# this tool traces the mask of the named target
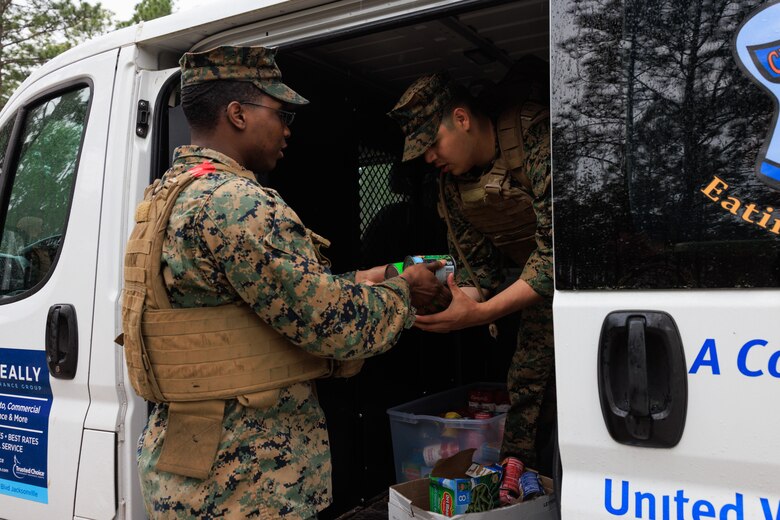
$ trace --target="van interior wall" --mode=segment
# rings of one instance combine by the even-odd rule
[[[312,102],[298,112],[285,158],[267,180],[297,212],[305,225],[333,242],[325,253],[332,262],[332,272],[340,273],[401,260],[407,255],[447,253],[446,230],[436,211],[436,173],[421,161],[407,165],[400,165],[403,137],[395,123],[385,115],[401,94],[375,90],[345,74],[281,52],[279,58],[286,82]],[[503,321],[498,342],[491,339],[484,327],[455,333],[434,334],[412,329],[405,332],[391,351],[367,360],[360,374],[350,379],[331,379],[318,381],[318,391],[328,422],[333,460],[334,504],[319,517],[331,519],[385,491],[396,479],[387,409],[432,393],[476,381],[504,381],[514,348],[516,321],[509,319]],[[373,156],[393,156],[386,191],[403,194],[402,200],[388,203],[367,221],[365,211],[361,216],[361,174],[377,164]]]

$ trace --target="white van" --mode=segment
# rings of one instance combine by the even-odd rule
[[[780,67],[780,14],[775,6],[752,0],[581,0],[239,0],[180,13],[116,32],[74,48],[40,68],[13,94],[0,116],[0,518],[145,518],[135,468],[135,443],[146,421],[147,405],[127,386],[122,349],[112,341],[119,334],[123,252],[144,187],[167,169],[173,148],[189,139],[178,102],[179,56],[225,44],[276,46],[285,81],[313,102],[298,115],[286,159],[269,179],[308,225],[335,242],[329,255],[340,272],[396,259],[392,255],[443,251],[443,232],[435,216],[435,174],[423,165],[399,166],[402,136],[385,114],[412,80],[424,73],[445,68],[476,92],[501,79],[520,57],[530,54],[549,59],[553,137],[556,290],[555,301],[559,468],[552,464],[564,520],[614,518],[780,520],[780,420],[770,409],[780,397],[780,174],[780,143],[773,138]],[[480,330],[440,336],[410,330],[390,353],[370,362],[355,380],[322,382],[321,395],[333,442],[335,503],[321,518],[332,518],[382,492],[394,479],[386,409],[426,393],[473,381],[504,378],[514,344],[511,318],[507,318],[497,345]]]

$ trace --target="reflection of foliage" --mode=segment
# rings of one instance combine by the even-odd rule
[[[731,54],[731,41],[741,21],[759,4],[759,0],[575,0],[566,4],[577,35],[561,39],[558,70],[568,70],[566,84],[554,86],[561,110],[556,121],[555,160],[556,200],[567,200],[556,209],[556,236],[593,250],[576,253],[612,265],[596,272],[630,271],[635,265],[619,265],[630,255],[636,263],[643,248],[654,256],[676,242],[711,238],[715,221],[731,216],[711,213],[698,189],[715,174],[727,179],[750,175],[772,111],[771,103],[739,70]],[[596,285],[614,283],[607,279],[591,281]],[[625,246],[633,248],[630,253],[620,252]]]
[[[75,175],[75,171],[86,114],[89,92],[87,87],[50,100],[30,110],[23,135],[20,157],[15,176],[5,225],[6,229],[13,229],[23,218],[33,216],[43,219],[38,238],[60,234],[66,219]]]
[[[117,23],[117,28],[133,25],[142,21],[146,21],[150,20],[171,14],[173,5],[173,0],[141,0],[135,7],[133,17],[129,20]]]
[[[5,155],[10,136],[13,126],[14,120],[10,119],[0,130],[0,176],[2,175],[4,162],[5,162]]]
[[[58,55],[75,44],[103,33],[108,27],[110,20],[110,12],[102,8],[99,4],[93,5],[84,1],[62,0],[0,0],[0,108],[19,83],[25,79],[33,68]]]

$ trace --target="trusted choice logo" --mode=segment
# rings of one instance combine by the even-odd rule
[[[737,62],[745,73],[764,88],[772,95],[775,106],[775,112],[771,131],[757,161],[756,172],[761,180],[775,189],[780,189],[780,131],[778,127],[778,104],[780,100],[780,0],[775,1],[752,13],[743,23],[737,32],[734,44],[734,53]]]
[[[26,478],[34,478],[41,479],[45,477],[45,473],[43,471],[33,468],[27,467],[22,465],[15,455],[14,457],[14,464],[12,470],[13,475],[19,479],[22,480]]]

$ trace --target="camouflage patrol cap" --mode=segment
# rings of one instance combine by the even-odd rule
[[[453,98],[453,84],[449,75],[445,71],[427,75],[416,80],[405,92],[395,107],[387,114],[392,118],[397,121],[406,137],[402,161],[408,161],[421,155],[434,143],[442,117],[443,107]]]
[[[275,61],[276,50],[258,46],[251,47],[222,46],[205,52],[193,53],[185,53],[179,61],[182,70],[181,83],[182,87],[193,85],[215,80],[227,80],[251,82],[259,89],[265,93],[283,102],[295,105],[308,105],[308,101],[283,83],[281,71]]]

